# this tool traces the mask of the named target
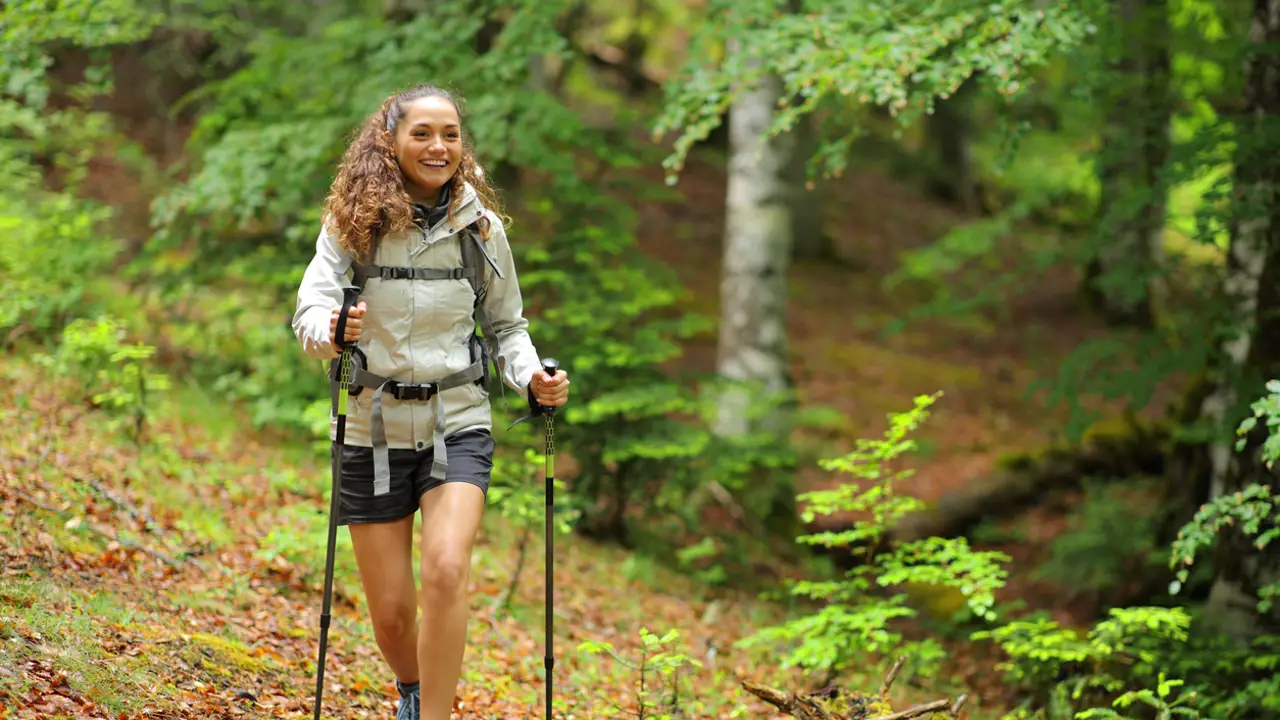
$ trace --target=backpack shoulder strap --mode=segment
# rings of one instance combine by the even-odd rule
[[[487,293],[489,268],[499,277],[504,277],[496,263],[484,249],[484,241],[476,225],[472,224],[459,234],[460,247],[464,271],[469,278],[475,293],[474,313],[475,319],[480,327],[487,356],[484,360],[485,370],[485,385],[489,382],[488,371],[491,358],[498,372],[502,373],[501,362],[499,358],[499,342],[490,320],[483,308],[483,301]]]

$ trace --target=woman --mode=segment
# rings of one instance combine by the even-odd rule
[[[496,199],[463,136],[459,106],[449,92],[425,84],[387,98],[347,149],[326,203],[327,218],[300,286],[292,327],[307,355],[332,360],[343,342],[355,345],[369,376],[348,405],[339,523],[348,527],[378,647],[393,673],[401,698],[396,720],[449,720],[465,645],[470,557],[486,500],[494,447],[489,400],[477,367],[487,370],[486,357],[475,348],[476,313],[488,321],[485,336],[496,343],[495,360],[505,383],[533,403],[556,407],[566,403],[569,383],[564,370],[548,377],[529,337],[516,272]],[[484,251],[485,289],[479,301],[469,278],[417,271],[386,272],[386,268],[460,268],[466,243],[473,242]],[[355,269],[368,274],[358,304],[351,310],[342,341],[333,337],[347,273]],[[420,593],[416,592],[411,559],[414,515],[422,512]]]

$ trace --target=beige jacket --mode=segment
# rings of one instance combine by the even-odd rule
[[[367,303],[358,347],[366,354],[368,371],[404,383],[430,383],[464,369],[473,362],[469,342],[476,326],[472,311],[475,295],[468,279],[424,280],[399,280],[370,277],[358,300]],[[527,386],[541,362],[530,338],[511,250],[503,227],[496,214],[484,207],[469,183],[454,214],[457,227],[447,217],[425,232],[416,228],[382,237],[372,262],[377,265],[434,268],[462,267],[461,229],[483,216],[489,219],[490,233],[484,249],[501,273],[487,267],[487,293],[483,305],[498,338],[497,364],[503,382],[528,400]],[[322,226],[313,256],[300,283],[292,326],[304,352],[310,357],[329,360],[339,355],[328,339],[332,309],[342,306],[342,287],[348,285],[352,259]],[[431,447],[437,418],[431,401],[399,400],[384,392],[382,406],[388,448],[421,449]],[[492,429],[492,416],[487,391],[473,382],[441,392],[445,415],[445,436],[469,429]],[[367,388],[349,399],[345,443],[370,447],[370,420],[373,390]],[[336,437],[336,417],[331,417],[330,438]]]

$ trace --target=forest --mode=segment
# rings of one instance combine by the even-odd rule
[[[337,531],[324,663],[318,657],[333,483],[329,365],[302,351],[290,323],[344,150],[389,95],[426,82],[450,90],[482,176],[497,190],[532,343],[572,379],[568,401],[547,419],[511,424],[530,410],[519,393],[492,378],[493,473],[466,583],[466,645],[452,718],[937,720],[1259,720],[1280,717],[1280,504],[1273,490],[1280,416],[1280,0],[255,0],[10,0],[0,5],[0,377],[0,507],[0,718],[393,718],[398,690],[379,650],[347,529]]]

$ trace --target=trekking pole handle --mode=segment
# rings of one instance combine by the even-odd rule
[[[334,343],[340,349],[345,349],[345,330],[350,310],[355,304],[362,289],[355,286],[347,286],[342,289],[343,295],[343,303],[338,318],[334,334]]]
[[[550,357],[541,359],[542,370],[549,376],[554,378],[559,368],[559,361]],[[553,406],[543,406],[539,403],[539,407],[544,415],[550,415],[555,413],[556,408]]]

